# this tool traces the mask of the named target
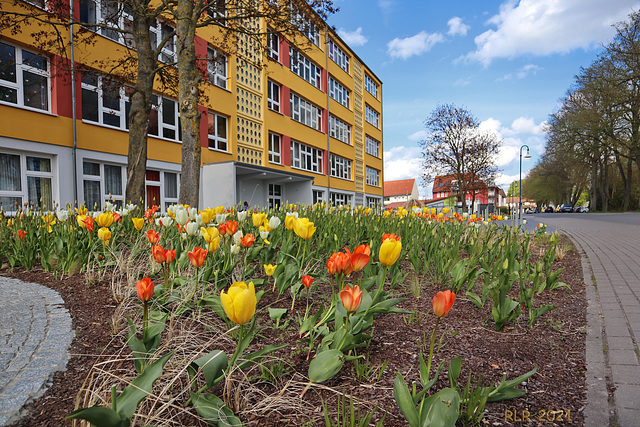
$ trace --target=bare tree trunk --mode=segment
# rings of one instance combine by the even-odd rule
[[[597,210],[597,204],[598,196],[597,185],[598,179],[597,159],[594,155],[591,160],[591,183],[590,200],[589,207],[591,211]]]
[[[127,180],[125,198],[126,202],[143,206],[145,199],[145,181],[147,154],[147,139],[151,101],[157,59],[154,50],[151,46],[148,18],[138,17],[134,16],[134,30],[133,34],[138,56],[138,67],[137,76],[133,92],[130,96],[129,129],[128,159],[127,166]]]
[[[194,18],[194,0],[179,0],[177,11],[178,19],[176,28],[178,52],[178,72],[179,78],[178,91],[180,118],[182,129],[182,160],[181,181],[179,199],[180,203],[186,204],[198,208],[199,200],[200,172],[201,160],[200,123],[200,113],[198,109],[198,86],[201,79],[201,75],[196,63],[196,53],[194,39],[197,19]]]

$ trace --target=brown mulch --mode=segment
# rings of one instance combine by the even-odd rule
[[[434,357],[434,365],[457,356],[462,356],[462,373],[458,382],[465,383],[470,372],[474,379],[480,377],[484,385],[497,384],[505,373],[510,380],[537,367],[537,373],[523,386],[527,391],[526,395],[517,399],[487,405],[484,425],[584,425],[583,411],[586,401],[585,371],[586,301],[580,254],[571,249],[561,261],[556,262],[556,268],[564,268],[560,281],[567,283],[573,289],[560,288],[534,297],[535,304],[554,304],[560,307],[540,317],[532,329],[528,328],[525,314],[515,323],[509,324],[500,332],[496,332],[488,305],[481,310],[460,294],[448,316],[441,320],[438,337],[444,331],[443,347]],[[117,305],[112,297],[110,284],[102,282],[88,284],[84,275],[59,278],[38,268],[28,271],[17,268],[13,271],[2,270],[0,274],[42,284],[59,292],[72,316],[76,336],[70,349],[71,357],[65,371],[56,374],[52,385],[43,396],[27,406],[28,415],[12,426],[53,426],[72,425],[63,417],[75,409],[76,397],[98,355],[109,352],[109,345],[113,345],[112,317]],[[346,363],[341,372],[325,384],[377,406],[376,420],[385,415],[384,426],[407,425],[393,398],[393,382],[397,372],[403,373],[407,383],[419,381],[418,354],[426,335],[428,355],[428,340],[435,318],[431,312],[431,299],[436,291],[433,287],[424,287],[420,299],[404,293],[409,298],[398,306],[416,314],[413,315],[389,314],[376,317],[372,342],[361,353],[368,354],[370,366],[389,362],[380,379],[358,380],[354,374],[352,362]],[[270,413],[268,417],[244,420],[248,426],[322,425],[322,400],[336,407],[337,395],[320,388],[311,388],[305,398],[316,407],[315,424],[297,414],[282,411]],[[288,341],[294,347],[297,340],[297,323],[287,330],[270,328],[272,321],[265,315],[261,335],[270,345]],[[296,372],[286,372],[283,376],[307,376],[308,363],[305,351],[292,352],[290,346],[281,351]],[[446,366],[433,392],[448,386]],[[304,292],[297,301],[300,313],[304,313]],[[260,303],[263,307],[272,302],[266,293]],[[202,425],[194,418],[183,425]],[[571,244],[563,236],[563,244]]]

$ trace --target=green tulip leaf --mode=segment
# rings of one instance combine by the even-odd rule
[[[460,401],[460,394],[454,389],[450,388],[446,388],[425,399],[422,406],[420,416],[420,426],[425,427],[433,426],[450,427],[454,427],[459,415]]]
[[[189,364],[188,369],[190,378],[193,379],[200,369],[204,374],[206,382],[208,388],[210,388],[217,384],[223,376],[223,372],[228,363],[228,359],[227,354],[219,350],[215,350]]]
[[[310,362],[308,373],[310,381],[314,383],[321,383],[335,376],[341,369],[344,363],[344,355],[339,349],[330,349],[317,354],[316,357]]]
[[[211,424],[221,427],[237,427],[243,425],[240,419],[236,417],[233,413],[224,403],[219,397],[208,393],[195,393],[191,392],[191,401],[198,414]]]
[[[394,391],[394,397],[401,411],[404,415],[408,422],[410,427],[417,427],[419,419],[418,417],[418,413],[415,407],[414,401],[403,377],[400,373],[397,373],[394,383],[393,389]]]
[[[129,419],[123,418],[116,412],[110,408],[99,406],[95,406],[88,408],[82,408],[74,411],[65,417],[67,419],[82,419],[98,427],[128,427],[130,423]]]

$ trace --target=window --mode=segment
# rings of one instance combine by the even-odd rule
[[[345,122],[330,114],[329,119],[329,130],[330,136],[343,142],[350,145],[351,130],[351,126]]]
[[[210,149],[228,152],[228,148],[227,117],[209,111],[208,116],[208,145]]]
[[[379,157],[379,150],[380,144],[379,142],[368,135],[367,134],[365,138],[366,142],[365,148],[367,153],[376,157]]]
[[[40,110],[49,111],[48,97],[49,93],[49,64],[46,58],[14,46],[0,42],[0,102]]]
[[[322,110],[318,107],[303,98],[292,92],[290,93],[291,113],[291,118],[297,121],[320,131],[322,130]]]
[[[366,183],[367,185],[376,186],[380,186],[380,182],[379,177],[380,172],[377,170],[367,166],[366,169]]]
[[[126,182],[125,167],[120,165],[107,164],[89,160],[83,160],[83,173],[82,177],[83,187],[84,205],[90,210],[101,210],[107,201],[115,204],[119,207],[122,207],[124,202],[124,183]]]
[[[147,208],[157,205],[164,208],[164,213],[170,205],[178,204],[179,177],[176,172],[160,171],[147,169],[145,176],[146,196],[146,204]]]
[[[307,17],[299,10],[299,6],[292,0],[290,4],[291,8],[291,21],[298,29],[301,32],[311,41],[317,46],[320,46],[321,41],[319,28],[312,20]]]
[[[372,108],[368,105],[365,105],[365,120],[377,128],[379,127],[379,113],[377,112]]]
[[[269,209],[275,209],[280,207],[282,202],[282,186],[278,184],[268,184],[268,203]]]
[[[331,77],[329,77],[329,94],[331,98],[332,98],[347,108],[350,108],[350,91],[341,84]]]
[[[207,53],[207,62],[208,80],[217,86],[226,89],[227,87],[227,56],[208,46]]]
[[[346,72],[349,73],[349,61],[350,63],[349,57],[333,40],[329,40],[328,47],[328,55],[330,59],[331,59],[338,65]]]
[[[349,180],[351,179],[351,161],[348,159],[332,154],[330,156],[331,176]]]
[[[277,134],[269,132],[269,162],[279,164],[281,164],[281,136]]]
[[[323,151],[293,140],[291,142],[291,166],[295,168],[318,173],[322,173],[322,159]]]
[[[159,57],[160,61],[168,64],[175,63],[177,58],[176,53],[176,37],[174,33],[174,28],[167,24],[157,21],[155,22],[157,23],[149,28],[150,32],[151,42],[152,47],[155,48],[166,39],[166,41],[161,50]]]
[[[322,203],[325,199],[324,195],[324,191],[318,190],[312,190],[312,203],[314,204],[318,203]]]
[[[335,205],[345,205],[350,206],[352,197],[350,194],[339,193],[331,192],[330,195],[330,202]]]
[[[226,17],[226,0],[209,0],[207,4],[208,5],[206,11],[207,15],[212,18],[222,18]],[[219,20],[222,21],[224,20]]]
[[[379,87],[378,85],[369,75],[365,74],[365,89],[377,99],[378,97],[378,91]]]
[[[380,198],[372,197],[367,197],[366,199],[366,203],[367,207],[374,209],[381,205],[381,200]]]
[[[122,129],[128,129],[128,115],[129,107],[128,92],[132,89],[123,87],[119,82],[112,80],[90,73],[83,73],[81,78],[82,94],[82,119],[85,120]]]
[[[289,68],[292,71],[300,77],[314,86],[319,89],[321,88],[321,69],[307,58],[306,56],[290,47]]]
[[[52,158],[19,154],[0,153],[0,199],[2,209],[7,212],[16,211],[18,206],[22,206],[24,202],[47,211],[53,209],[52,183],[53,179],[52,166]]]
[[[126,35],[121,30],[133,30],[133,18],[129,7],[124,3],[117,0],[80,0],[80,21],[89,24],[99,24],[103,26],[95,29],[96,32],[110,39],[128,46],[133,47],[133,40],[130,35]]]
[[[270,80],[268,82],[268,98],[267,100],[268,104],[268,108],[276,112],[280,112],[280,85]]]
[[[279,48],[280,44],[279,41],[279,37],[277,33],[270,31],[267,34],[267,56],[275,61],[279,62]]]

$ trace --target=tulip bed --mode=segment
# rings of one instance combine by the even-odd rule
[[[75,403],[63,416],[75,409],[100,405],[136,425],[325,425],[404,425],[433,402],[420,403],[428,396],[459,396],[453,423],[507,422],[522,416],[518,411],[563,417],[580,423],[584,396],[584,292],[578,255],[556,236],[526,235],[503,224],[500,218],[463,217],[452,213],[418,209],[379,213],[365,209],[351,210],[320,206],[289,206],[287,210],[243,212],[220,208],[199,211],[174,205],[167,216],[130,207],[93,213],[60,210],[55,213],[20,212],[17,216],[2,218],[0,255],[6,268],[44,269],[57,277],[70,277],[59,285],[67,303],[90,286],[102,317],[105,305],[110,319],[92,317],[85,305],[84,315],[98,320],[93,343],[90,328],[77,334],[91,350],[74,348],[76,353],[102,353],[95,358],[73,357],[68,382],[78,381]],[[93,368],[82,373],[78,360],[91,360]],[[489,394],[489,403],[481,404],[472,391]],[[504,374],[517,384],[500,386]],[[148,389],[132,399],[132,390]],[[87,418],[87,411],[73,415]]]

